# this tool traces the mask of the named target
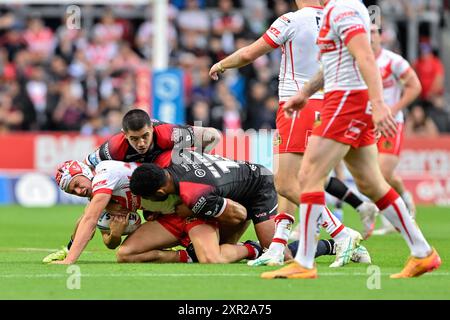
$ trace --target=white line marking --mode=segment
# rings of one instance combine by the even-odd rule
[[[125,273],[101,274],[85,274],[81,273],[81,277],[91,277],[95,278],[102,277],[132,277],[130,278],[139,277],[152,277],[156,278],[165,277],[259,277],[259,273],[235,273],[231,274],[217,273],[165,273],[157,274],[159,273],[133,273],[135,272],[129,274]],[[0,278],[67,278],[68,274],[52,274],[0,274]],[[319,273],[319,278],[322,276],[328,277],[339,276],[360,276],[366,277],[370,276],[366,272],[346,273],[342,272],[338,273]],[[450,273],[446,272],[435,272],[424,275],[425,276],[450,276]],[[381,276],[388,276],[392,273],[382,273]]]
[[[0,252],[55,252],[59,250],[61,250],[61,248],[26,248],[28,247],[20,248],[1,248],[0,246]],[[83,253],[93,253],[93,251],[83,251]]]

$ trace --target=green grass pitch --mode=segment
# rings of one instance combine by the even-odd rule
[[[98,232],[88,246],[77,264],[81,272],[80,289],[67,289],[67,283],[70,275],[66,266],[41,264],[42,258],[52,250],[66,244],[76,219],[82,212],[83,208],[75,206],[62,206],[46,209],[12,207],[0,207],[0,299],[156,299],[160,300],[211,299],[246,299],[255,300],[276,299],[291,300],[306,299],[450,299],[450,208],[419,207],[418,221],[428,240],[440,253],[443,263],[439,270],[419,278],[396,280],[389,279],[389,274],[400,271],[408,255],[406,244],[398,234],[371,238],[363,243],[372,255],[373,264],[380,268],[381,274],[379,289],[369,289],[367,284],[376,283],[367,272],[367,266],[353,263],[338,269],[331,269],[327,266],[333,261],[333,257],[322,257],[317,260],[319,278],[315,280],[264,280],[259,278],[259,273],[276,268],[272,267],[249,268],[245,262],[226,265],[174,264],[116,264],[114,252],[104,247]],[[356,229],[361,229],[357,214],[346,207],[345,224]],[[252,225],[244,238],[254,238]]]

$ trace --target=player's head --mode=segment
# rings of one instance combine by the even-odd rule
[[[153,141],[153,127],[148,113],[141,109],[132,109],[125,114],[122,121],[122,130],[131,146],[140,154],[145,154],[149,149]]]
[[[63,163],[58,167],[56,172],[55,179],[60,188],[64,191],[68,193],[76,195],[82,197],[92,197],[92,180],[94,176],[92,170],[85,164],[79,161],[72,160],[74,161],[67,161]]]
[[[376,24],[371,24],[371,43],[372,49],[376,54],[381,48],[381,28]]]
[[[152,163],[145,163],[140,166],[134,170],[130,180],[130,189],[133,194],[140,196],[145,199],[156,201],[163,201],[167,199],[169,195],[165,189],[169,181],[168,174],[165,170],[156,165]]]

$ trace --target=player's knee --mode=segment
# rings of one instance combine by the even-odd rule
[[[133,253],[129,247],[125,246],[120,246],[117,252],[116,253],[116,258],[118,263],[128,263],[133,262]]]
[[[213,252],[207,252],[198,257],[198,259],[199,263],[206,264],[216,264],[223,263],[223,260],[219,253]]]

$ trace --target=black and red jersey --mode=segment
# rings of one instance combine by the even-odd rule
[[[129,143],[124,133],[119,133],[113,136],[99,147],[96,151],[88,155],[85,160],[87,164],[96,167],[101,161],[108,160],[114,160],[128,162],[136,162],[145,163],[154,162],[156,158],[164,152],[172,149],[193,147],[194,143],[194,131],[192,126],[183,126],[165,123],[152,119],[153,131],[153,141],[148,151],[144,154],[139,154]]]
[[[251,200],[260,198],[260,193],[268,187],[272,188],[276,204],[276,193],[273,184],[273,176],[270,170],[263,166],[246,162],[234,161],[215,155],[197,153],[191,150],[181,150],[173,160],[172,165],[167,168],[174,180],[176,191],[182,200],[195,214],[210,217],[217,217],[225,210],[227,198],[242,204],[251,206],[256,202]]]

